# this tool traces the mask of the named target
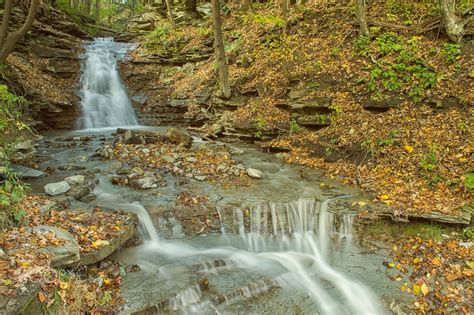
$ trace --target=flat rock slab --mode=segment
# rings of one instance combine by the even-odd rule
[[[71,265],[78,262],[80,258],[79,251],[80,253],[80,248],[75,238],[68,232],[60,228],[52,226],[40,225],[33,228],[33,232],[42,234],[46,234],[50,233],[54,234],[57,239],[64,240],[59,245],[55,246],[48,246],[41,250],[49,255],[51,258],[50,266],[54,267],[62,267],[66,266]]]
[[[45,174],[41,171],[27,167],[20,165],[13,165],[12,168],[15,172],[17,172],[22,179],[33,179],[38,178],[44,175]]]
[[[118,249],[137,234],[138,217],[133,216],[133,220],[129,224],[125,226],[121,226],[120,234],[112,239],[102,241],[98,243],[98,248],[92,252],[84,253],[80,253],[80,261],[78,264],[79,266],[84,265],[88,265],[96,263],[104,259],[110,255]]]

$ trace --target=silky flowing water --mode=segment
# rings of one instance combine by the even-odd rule
[[[117,61],[125,58],[126,52],[135,46],[124,43],[117,43],[111,38],[97,38],[91,43],[84,46],[86,51],[84,58],[82,74],[80,82],[80,92],[83,117],[81,123],[81,128],[90,129],[107,127],[130,126],[134,126],[138,124],[129,98],[122,82],[117,66]]]
[[[247,167],[261,169],[265,178],[252,181],[251,187],[229,190],[208,182],[193,181],[186,187],[175,186],[177,179],[170,175],[166,178],[167,186],[145,191],[111,185],[110,180],[110,163],[93,158],[95,150],[112,140],[109,132],[98,133],[96,128],[137,124],[125,90],[118,75],[116,62],[129,46],[115,43],[107,39],[98,39],[87,47],[81,91],[85,130],[67,135],[70,138],[87,134],[91,135],[91,140],[67,151],[52,144],[67,140],[48,137],[42,144],[43,168],[72,163],[95,170],[99,183],[94,192],[98,198],[89,205],[134,212],[138,216],[143,244],[119,251],[111,258],[127,265],[138,265],[141,269],[123,277],[122,293],[126,303],[124,313],[152,307],[155,312],[169,312],[203,314],[290,314],[384,314],[393,292],[398,290],[397,285],[390,282],[383,273],[383,253],[366,253],[353,243],[353,220],[356,213],[349,205],[360,196],[358,192],[321,176],[317,171],[308,171],[303,180],[300,176],[300,167],[283,164],[271,155],[263,153],[252,147],[240,147],[245,153],[235,158]],[[207,195],[214,205],[213,211],[220,222],[219,233],[204,233],[192,238],[183,234],[183,225],[176,218],[151,215],[147,210],[156,206],[173,206],[178,193],[190,190]],[[67,171],[33,183],[33,188],[40,187],[45,183],[74,173]],[[172,225],[171,231],[164,231],[164,225]]]

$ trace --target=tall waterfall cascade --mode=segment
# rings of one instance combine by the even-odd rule
[[[82,76],[80,81],[81,87],[80,91],[82,111],[81,127],[87,129],[91,129],[124,126],[133,126],[137,125],[137,120],[132,105],[122,81],[117,66],[117,62],[125,57],[127,52],[135,46],[130,44],[114,42],[113,38],[96,38],[93,42],[84,46],[86,51],[84,56]]]

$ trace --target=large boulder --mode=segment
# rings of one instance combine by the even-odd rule
[[[50,183],[44,186],[44,190],[47,194],[51,196],[56,196],[65,193],[69,191],[71,187],[70,186],[66,181],[62,181],[60,182]]]
[[[57,246],[50,245],[41,250],[51,258],[50,266],[54,267],[59,267],[68,266],[78,262],[80,259],[80,248],[75,238],[70,234],[66,231],[60,228],[51,226],[44,225],[40,225],[33,228],[34,233],[46,235],[51,234],[57,239],[62,240]]]

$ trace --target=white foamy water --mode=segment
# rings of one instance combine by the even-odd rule
[[[117,61],[124,58],[128,50],[132,49],[134,46],[130,44],[114,42],[113,38],[97,38],[91,43],[84,46],[86,51],[83,66],[83,70],[80,82],[81,86],[80,92],[82,111],[81,127],[87,129],[92,129],[123,126],[133,126],[137,125],[137,120],[129,98],[121,79],[117,66]]]
[[[336,235],[338,239],[350,237],[352,227],[352,215],[344,214],[337,216],[327,211],[332,198],[321,202],[314,200],[300,200],[288,203],[267,203],[245,211],[235,207],[234,214],[240,236],[247,250],[238,247],[226,246],[218,246],[210,248],[201,248],[179,241],[167,240],[159,237],[150,217],[144,208],[137,203],[127,203],[118,196],[107,193],[96,188],[99,204],[117,207],[134,212],[139,216],[143,236],[146,240],[143,249],[147,252],[178,258],[195,257],[221,257],[226,259],[207,263],[199,267],[199,272],[217,273],[230,268],[237,268],[265,274],[270,266],[278,265],[283,271],[274,281],[278,280],[279,287],[298,288],[306,292],[317,305],[321,314],[385,314],[378,300],[366,286],[332,267],[328,261],[329,254],[331,250],[331,241]],[[169,308],[173,310],[179,309],[187,313],[202,313],[204,308],[215,308],[220,307],[211,299],[204,298],[194,287],[183,291],[171,299]],[[227,304],[237,303],[240,298],[246,299],[260,294],[271,289],[264,286],[251,289],[244,287],[240,289],[239,298],[226,301]],[[266,245],[270,238],[280,243],[280,251]],[[243,218],[249,216],[250,226],[246,227]],[[214,264],[223,265],[224,269],[215,268]],[[329,282],[334,289],[328,291],[327,286]]]

